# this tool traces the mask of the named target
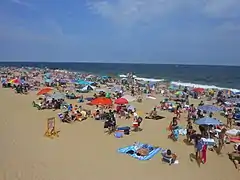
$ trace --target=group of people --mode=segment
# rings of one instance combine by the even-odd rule
[[[55,99],[53,98],[47,99],[47,97],[43,97],[45,98],[40,98],[40,101],[36,103],[39,107],[41,109],[52,109],[54,110],[61,109],[61,105],[64,103],[64,99]]]
[[[67,111],[64,112],[63,115],[62,121],[68,123],[74,122],[77,121],[82,121],[84,120],[91,115],[91,112],[85,111],[87,110],[82,109],[82,108],[81,104],[80,106],[76,105],[74,107],[71,103],[68,107]]]

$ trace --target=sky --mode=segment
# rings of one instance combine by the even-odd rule
[[[0,61],[12,61],[77,62],[148,63],[179,64],[211,64],[240,65],[240,0],[0,0]]]

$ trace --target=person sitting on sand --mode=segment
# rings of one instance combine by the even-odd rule
[[[168,161],[169,165],[173,164],[176,160],[177,158],[176,154],[175,153],[171,153],[173,152],[169,149],[167,151],[162,154],[163,155],[163,159],[164,161]]]
[[[79,120],[80,122],[82,115],[78,109],[76,112],[76,120]]]
[[[150,112],[150,116],[152,119],[156,118],[157,114],[156,108],[155,108]]]
[[[169,126],[169,130],[173,131],[174,130],[178,128],[178,126],[177,117],[173,117],[173,118]]]
[[[157,111],[155,107],[149,114],[149,116],[144,117],[147,119],[152,119],[156,120],[161,119],[161,115],[160,117],[157,113]]]
[[[203,103],[205,102],[201,101],[198,106],[203,106],[205,104]]]
[[[176,116],[179,120],[181,117],[181,110],[180,109],[181,107],[182,106],[178,105],[175,111]]]
[[[70,119],[69,112],[67,111],[65,112],[64,113],[62,121],[65,122],[70,123],[71,121],[71,117]]]

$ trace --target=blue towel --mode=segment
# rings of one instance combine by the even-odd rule
[[[163,149],[159,147],[155,148],[151,145],[140,143],[138,143],[138,146],[135,146],[133,145],[121,148],[118,149],[118,152],[121,153],[127,154],[131,156],[136,159],[146,161],[144,160],[149,160],[155,156],[155,155],[161,151],[163,151]],[[149,154],[146,156],[139,156],[135,153],[127,153],[130,152],[136,152],[136,150],[142,147],[146,146],[149,150]]]

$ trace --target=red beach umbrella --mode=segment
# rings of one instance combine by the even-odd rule
[[[104,97],[98,97],[100,98],[93,99],[91,102],[92,105],[111,105],[112,104],[112,100],[108,98]]]
[[[199,93],[203,93],[205,89],[203,88],[194,88],[193,91]]]
[[[121,104],[119,105],[128,104],[128,100],[124,98],[119,98],[115,100],[115,104]]]

